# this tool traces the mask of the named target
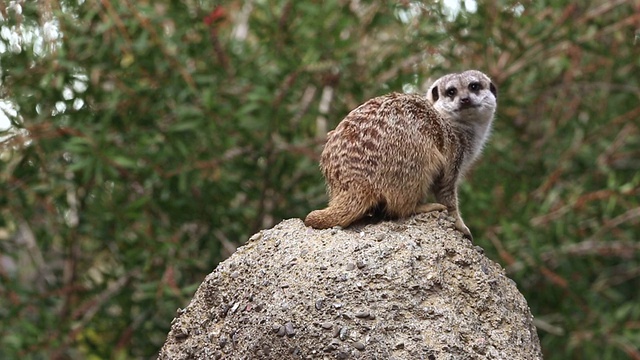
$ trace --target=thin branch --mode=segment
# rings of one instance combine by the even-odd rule
[[[602,238],[606,233],[619,226],[625,223],[629,222],[633,223],[637,222],[640,218],[640,207],[636,207],[627,211],[620,215],[610,220],[604,222],[603,226],[593,235],[586,240],[590,241]]]

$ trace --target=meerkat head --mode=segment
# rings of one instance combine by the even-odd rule
[[[427,98],[437,111],[447,118],[455,121],[487,124],[491,122],[497,105],[497,89],[488,76],[481,72],[476,70],[468,70],[468,71],[446,75],[436,80],[427,93]]]

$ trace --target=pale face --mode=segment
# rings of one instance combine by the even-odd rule
[[[487,76],[480,72],[475,70],[470,70],[459,74],[453,74],[447,75],[437,80],[432,86],[427,95],[428,99],[433,105],[435,109],[449,119],[461,122],[474,122],[485,123],[491,121],[496,108],[496,98],[497,92],[495,87]]]

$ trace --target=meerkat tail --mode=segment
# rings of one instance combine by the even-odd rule
[[[309,213],[305,219],[304,222],[305,225],[317,229],[325,229],[333,227],[338,225],[338,220],[330,207],[320,210],[315,210]]]
[[[329,205],[326,209],[311,211],[304,220],[305,225],[318,229],[326,229],[336,226],[340,226],[344,228],[348,226],[355,221],[363,217],[375,204],[370,201],[364,196],[357,198],[352,197],[354,194],[350,194],[351,197],[343,197],[338,196],[331,200]]]

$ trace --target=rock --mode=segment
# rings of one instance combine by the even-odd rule
[[[271,229],[261,231],[206,277],[188,306],[178,313],[159,356],[160,359],[350,359],[542,359],[541,349],[528,304],[501,267],[484,256],[482,252],[459,233],[428,213],[407,219],[369,224],[357,224],[345,229],[315,230],[305,227],[300,219],[285,220]]]

